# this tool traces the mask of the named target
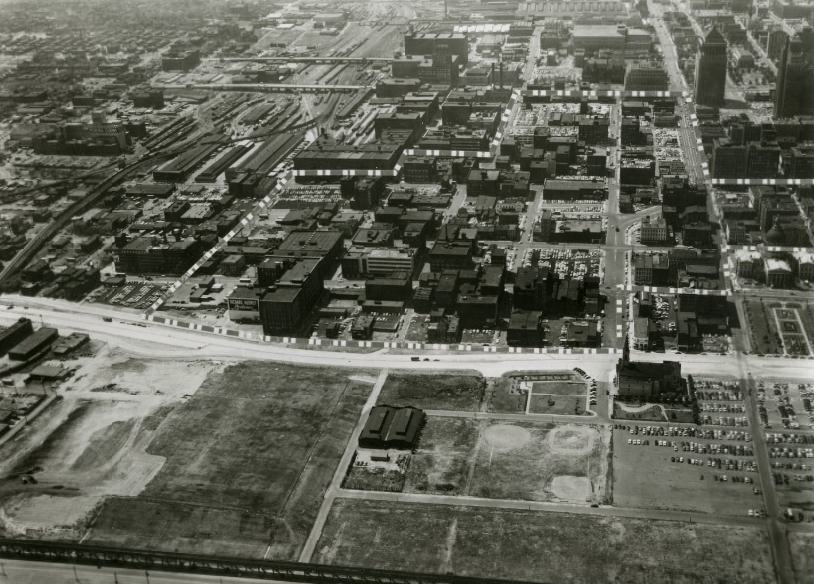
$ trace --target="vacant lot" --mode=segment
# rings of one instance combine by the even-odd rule
[[[669,582],[673,584],[694,584],[698,582],[737,582],[741,584],[764,584],[774,581],[771,555],[764,527],[749,528],[559,513],[337,499],[316,549],[315,562],[420,571],[543,582],[643,584],[653,582]]]
[[[566,395],[556,395],[534,393],[530,396],[529,413],[535,413],[561,415],[586,415],[585,407],[586,405],[586,399],[584,395],[580,396]]]
[[[487,409],[489,412],[502,413],[524,413],[526,408],[527,394],[520,390],[511,377],[503,376],[502,377],[491,380],[488,387],[487,398]]]
[[[755,484],[735,483],[731,481],[732,476],[749,477],[755,481],[759,480],[757,474],[748,472],[734,472],[689,464],[685,461],[691,457],[706,461],[708,455],[683,452],[674,452],[673,448],[654,446],[655,438],[649,438],[650,445],[628,445],[627,441],[631,436],[626,430],[615,430],[613,449],[613,502],[619,506],[694,511],[742,516],[751,508],[762,507],[762,498],[752,492]],[[714,481],[713,476],[727,474],[727,482]],[[676,458],[684,456],[685,463],[671,462],[671,457]],[[752,460],[751,457],[737,457],[744,461]],[[698,438],[698,442],[710,442]]]
[[[483,399],[486,382],[484,378],[478,374],[444,373],[412,373],[396,372],[388,375],[378,400],[378,404],[401,406],[411,405],[423,409],[470,411],[478,410]]]
[[[565,501],[577,503],[602,502],[609,498],[607,487],[609,430],[599,426],[567,424],[513,424],[493,423],[485,425],[479,439],[474,469],[468,495],[492,498],[544,501]]]
[[[478,441],[479,423],[475,420],[463,418],[449,418],[430,416],[422,433],[419,449],[412,455],[404,491],[411,492],[445,494],[464,494],[472,465],[475,448]]]
[[[70,360],[77,373],[64,384],[64,396],[0,448],[0,532],[6,535],[69,539],[81,537],[96,509],[107,496],[137,496],[161,469],[165,458],[146,451],[161,423],[172,409],[182,402],[182,396],[194,393],[208,374],[220,367],[213,363],[173,363],[160,361],[127,359],[103,347],[98,354]]]
[[[310,528],[323,496],[372,385],[367,379],[349,378],[347,373],[318,368],[303,368],[267,363],[242,363],[210,376],[193,397],[170,414],[147,451],[167,459],[160,471],[138,498],[107,501],[95,523],[87,541],[93,542],[184,551],[262,556],[269,546],[268,558],[294,558]]]
[[[807,532],[792,531],[788,535],[791,551],[792,559],[795,575],[797,580],[797,584],[814,584],[814,557],[811,552],[814,547],[814,533]]]

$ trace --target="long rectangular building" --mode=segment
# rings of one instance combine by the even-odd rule
[[[42,327],[11,349],[8,353],[10,359],[21,361],[25,361],[47,348],[58,336],[58,330],[53,328],[46,327]]]
[[[402,144],[394,143],[378,143],[355,145],[339,144],[322,140],[318,140],[294,157],[294,168],[298,170],[316,170],[320,169],[339,170],[389,170],[393,169],[403,149]]]
[[[0,356],[3,356],[33,333],[33,328],[31,320],[26,318],[20,318],[17,322],[0,332]]]

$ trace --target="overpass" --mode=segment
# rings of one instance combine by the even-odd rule
[[[360,57],[338,56],[334,57],[326,56],[277,56],[273,57],[224,57],[217,60],[223,62],[256,62],[279,63],[331,64],[357,64],[390,63],[394,61],[394,58],[388,57]]]
[[[152,87],[170,91],[174,90],[193,89],[220,91],[255,92],[268,93],[329,93],[333,92],[344,93],[351,93],[371,87],[360,85],[329,85],[307,84],[276,84],[268,83],[234,84],[229,83],[215,84],[153,84]]]

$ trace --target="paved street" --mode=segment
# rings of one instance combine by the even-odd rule
[[[229,336],[206,333],[144,321],[141,317],[105,307],[41,298],[28,298],[28,308],[15,303],[13,309],[0,308],[0,324],[8,325],[22,316],[59,328],[61,332],[86,332],[93,337],[138,356],[168,360],[224,359],[243,360],[252,359],[325,366],[430,370],[471,369],[480,371],[487,376],[498,376],[513,370],[553,370],[580,367],[595,379],[605,379],[618,359],[616,354],[577,355],[573,354],[550,354],[471,352],[449,352],[428,350],[395,352],[385,349],[368,353],[296,348],[280,344],[260,343]],[[783,359],[750,355],[747,359],[749,370],[756,376],[770,376],[808,378],[814,375],[814,361]],[[682,364],[686,373],[701,374],[740,375],[741,366],[736,355],[726,355],[682,354]],[[636,360],[660,361],[666,358],[664,354],[634,352]],[[439,361],[411,361],[411,355],[430,355]],[[103,322],[101,314],[111,315],[112,322]],[[0,305],[8,304],[6,297],[0,297]]]
[[[356,425],[352,434],[346,445],[343,455],[336,469],[331,482],[324,495],[322,504],[306,541],[303,545],[299,558],[300,562],[310,562],[337,494],[341,491],[341,486],[354,456],[360,435],[366,423],[370,412],[376,403],[388,374],[388,369],[382,369],[370,394],[363,407]]]
[[[755,519],[743,516],[725,516],[679,511],[632,508],[626,508],[615,506],[602,506],[594,507],[587,505],[534,501],[507,500],[455,495],[433,495],[429,494],[361,491],[343,489],[338,493],[341,498],[399,502],[404,503],[483,507],[498,509],[510,509],[569,513],[600,516],[666,520],[713,524],[728,524],[755,527]]]

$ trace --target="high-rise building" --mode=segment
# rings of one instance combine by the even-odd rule
[[[787,40],[779,63],[774,109],[775,117],[784,118],[799,115],[814,115],[814,101],[811,97],[814,86],[814,62],[812,62],[812,48],[807,44],[814,44],[811,40],[809,34],[805,36],[806,44],[799,33]]]
[[[727,42],[716,27],[711,29],[703,43],[699,52],[696,67],[696,104],[712,107],[721,107],[724,103],[726,80],[727,54]]]
[[[784,48],[788,38],[788,36],[784,31],[780,25],[776,25],[768,34],[767,43],[767,57],[775,63],[779,63],[781,59]]]

